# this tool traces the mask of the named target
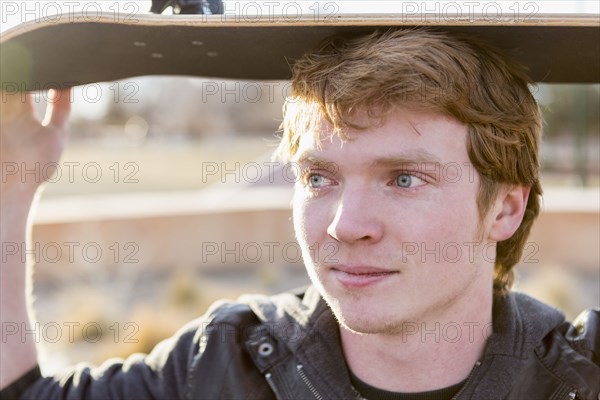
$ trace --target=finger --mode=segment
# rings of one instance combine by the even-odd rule
[[[51,125],[61,128],[66,127],[69,118],[71,107],[71,89],[58,90],[52,89],[49,92],[49,101],[43,123],[44,126]]]

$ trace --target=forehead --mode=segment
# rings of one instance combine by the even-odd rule
[[[291,161],[302,162],[315,160],[332,161],[341,165],[358,162],[367,163],[389,160],[402,159],[408,162],[429,162],[444,163],[455,162],[459,163],[468,161],[467,146],[467,126],[454,118],[440,113],[421,111],[398,110],[389,113],[382,124],[377,124],[363,130],[350,129],[345,132],[349,139],[344,140],[333,133],[333,128],[324,120],[314,129],[308,131],[301,135],[297,152]],[[368,125],[364,119],[355,121],[364,126]]]

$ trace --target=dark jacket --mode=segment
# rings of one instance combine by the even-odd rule
[[[37,377],[21,397],[28,399],[281,399],[357,399],[361,396],[353,389],[340,346],[338,326],[330,310],[313,287],[303,293],[286,293],[275,296],[247,296],[234,303],[221,302],[214,305],[205,316],[187,325],[173,337],[161,343],[148,355],[134,355],[125,360],[112,360],[97,368],[80,365],[67,374],[57,377]],[[494,299],[493,314],[493,333],[488,340],[483,357],[471,373],[456,399],[599,399],[600,385],[599,351],[600,347],[600,314],[598,310],[586,312],[571,325],[560,312],[523,294],[512,293],[505,297]]]

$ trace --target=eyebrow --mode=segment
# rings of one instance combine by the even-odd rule
[[[433,154],[423,149],[421,149],[408,153],[391,156],[379,158],[373,161],[370,165],[370,167],[385,167],[389,168],[403,165],[419,163],[422,164],[438,164],[442,165],[444,164],[440,158]],[[304,153],[294,162],[300,164],[327,165],[336,164],[332,161],[328,161],[315,156],[310,153]]]
[[[372,167],[392,167],[409,164],[438,164],[443,165],[444,163],[439,157],[425,150],[419,150],[410,153],[402,154],[396,155],[398,156],[385,157],[374,160],[371,164]]]
[[[292,162],[300,164],[305,164],[322,165],[331,164],[334,162],[321,159],[309,153],[304,153],[296,160],[292,160]]]

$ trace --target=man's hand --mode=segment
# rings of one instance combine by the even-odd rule
[[[0,352],[0,389],[4,388],[35,366],[37,362],[35,339],[21,335],[26,330],[31,331],[30,315],[28,309],[27,291],[31,289],[27,284],[29,274],[24,257],[25,244],[28,240],[28,215],[37,190],[45,179],[49,178],[54,171],[50,166],[58,162],[67,141],[67,125],[70,108],[70,91],[50,92],[50,103],[43,123],[36,117],[31,95],[7,95],[3,93],[0,109],[0,163],[1,171],[0,194],[0,233],[2,256],[0,267],[0,314],[3,336]],[[25,170],[31,171],[37,168],[48,173],[47,177],[41,177],[34,174],[21,174]],[[8,247],[21,249],[17,253],[4,251]],[[10,335],[4,330],[11,328]]]
[[[58,163],[67,140],[68,132],[67,124],[70,111],[70,90],[58,91],[50,90],[49,95],[49,102],[43,122],[35,115],[32,94],[3,94],[0,116],[0,160],[2,164],[2,190],[3,201],[5,195],[16,195],[20,196],[33,195],[39,186],[54,173],[53,163]],[[42,170],[46,176],[39,176],[22,174],[23,170]]]

